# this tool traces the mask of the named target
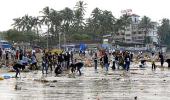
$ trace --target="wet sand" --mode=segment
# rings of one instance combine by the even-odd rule
[[[165,63],[166,68],[157,67],[156,71],[152,71],[151,68],[150,63],[147,63],[148,67],[142,69],[138,67],[138,64],[132,64],[129,72],[121,70],[117,70],[113,71],[110,69],[108,74],[105,73],[104,69],[99,68],[96,74],[93,67],[85,67],[83,70],[83,75],[81,76],[76,75],[75,78],[69,78],[69,76],[64,74],[58,77],[54,77],[54,74],[48,74],[47,76],[43,76],[40,71],[36,71],[25,73],[21,73],[21,78],[15,79],[15,78],[0,80],[0,100],[136,100],[133,98],[137,97],[137,100],[170,100],[170,71]],[[7,73],[14,76],[16,73]],[[41,82],[37,80],[48,80]],[[1,73],[1,75],[5,73]]]

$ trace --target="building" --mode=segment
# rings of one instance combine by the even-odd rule
[[[153,28],[154,29],[149,30],[149,34],[148,35],[153,43],[159,44],[158,43],[158,37],[159,39],[158,35],[157,31],[158,33],[158,23],[156,22],[152,22]]]
[[[119,30],[118,34],[115,37],[114,35],[114,40],[120,42],[122,42],[128,44],[142,44],[140,45],[144,44],[145,38],[145,31],[141,29],[138,28],[140,21],[140,16],[135,14],[131,14],[130,17],[131,15],[131,24],[124,29],[126,30]],[[154,28],[149,30],[149,34],[148,32],[147,37],[150,37],[151,44],[153,41],[154,43],[158,43],[158,39],[157,28],[158,24],[156,22],[152,22],[152,23],[154,26]]]

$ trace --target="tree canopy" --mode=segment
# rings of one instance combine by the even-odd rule
[[[85,16],[87,5],[84,1],[78,1],[73,9],[66,7],[61,10],[56,10],[47,6],[42,9],[39,13],[41,15],[37,16],[31,16],[27,14],[23,16],[16,18],[13,19],[13,25],[12,23],[13,28],[5,32],[5,36],[7,40],[20,42],[21,41],[30,42],[35,40],[32,39],[38,39],[38,41],[43,41],[43,43],[49,39],[49,44],[53,45],[57,45],[59,42],[59,35],[62,41],[62,43],[65,42],[79,41],[83,40],[88,41],[97,41],[102,40],[102,36],[105,35],[109,34],[113,35],[123,30],[125,31],[128,26],[129,26],[131,22],[131,18],[128,14],[124,14],[118,18],[115,18],[111,11],[107,10],[102,10],[99,8],[94,8],[91,13],[90,16],[85,18]],[[166,44],[166,43],[170,41],[168,40],[170,28],[169,27],[169,19],[163,19],[162,22],[161,26],[159,28],[159,33],[161,38],[161,42]],[[150,18],[146,16],[143,16],[139,24],[139,29],[145,31],[145,39],[147,35],[149,31],[149,30],[153,28],[152,22]]]

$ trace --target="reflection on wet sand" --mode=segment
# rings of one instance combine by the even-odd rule
[[[76,76],[72,78],[69,78],[69,76],[64,74],[58,77],[53,77],[56,75],[51,74],[46,75],[48,76],[42,76],[41,71],[35,73],[33,72],[26,73],[22,73],[22,77],[17,79],[13,78],[0,81],[0,100],[136,100],[134,99],[141,100],[167,100],[169,99],[170,91],[170,83],[169,85],[170,79],[170,73],[168,68],[157,68],[156,71],[152,71],[150,67],[152,66],[148,66],[145,70],[141,69],[134,65],[130,71],[131,72],[127,72],[122,70],[118,70],[112,71],[110,70],[108,74],[105,74],[103,70],[99,68],[99,72],[97,73],[94,72],[94,68],[85,68],[85,69],[82,76]],[[13,75],[15,74],[13,73],[8,73]],[[42,81],[42,80],[46,80],[47,81]]]

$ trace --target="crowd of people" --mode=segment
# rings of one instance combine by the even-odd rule
[[[154,53],[148,54],[150,53],[141,53],[143,52],[135,53],[127,51],[116,51],[110,52],[97,50],[89,52],[80,52],[76,55],[76,53],[71,51],[62,52],[58,53],[54,52],[47,52],[44,50],[41,51],[42,57],[38,60],[36,56],[36,52],[34,49],[30,52],[26,52],[25,50],[14,50],[11,52],[6,51],[2,49],[0,49],[0,57],[1,61],[5,63],[7,67],[9,63],[9,59],[14,62],[13,63],[13,68],[16,72],[16,77],[18,77],[19,72],[20,74],[20,69],[24,70],[26,68],[30,70],[42,70],[42,74],[55,73],[56,76],[64,72],[65,71],[70,71],[71,73],[75,73],[79,72],[79,75],[82,75],[81,68],[86,65],[85,58],[89,59],[93,62],[87,62],[90,63],[94,68],[95,72],[98,72],[98,67],[101,66],[106,72],[107,73],[111,68],[114,72],[114,70],[118,70],[122,69],[128,71],[134,62],[140,62],[139,67],[141,68],[145,68],[147,63],[145,62],[150,61],[152,65],[152,70],[156,70],[156,66],[155,62],[160,62],[161,67],[163,67],[165,60],[168,64],[168,67],[170,67],[170,59],[165,59],[163,53],[159,52],[158,54]],[[77,59],[77,57],[75,57],[75,55],[80,57],[80,59]]]
[[[123,70],[129,71],[130,67],[132,64],[133,63],[137,62],[141,63],[139,65],[140,68],[144,68],[148,65],[146,65],[147,60],[149,62],[151,62],[152,70],[156,70],[157,66],[156,66],[155,62],[160,62],[161,67],[165,66],[164,65],[164,62],[167,62],[168,64],[168,68],[170,68],[170,59],[166,59],[165,61],[165,55],[161,52],[157,53],[151,52],[153,53],[148,53],[144,52],[146,53],[140,52],[136,53],[127,51],[116,51],[112,52],[105,52],[101,54],[94,53],[94,54],[93,58],[95,71],[97,72],[98,63],[100,63],[100,66],[104,67],[107,73],[109,69],[109,65],[110,66],[112,70],[121,69],[125,69]]]

